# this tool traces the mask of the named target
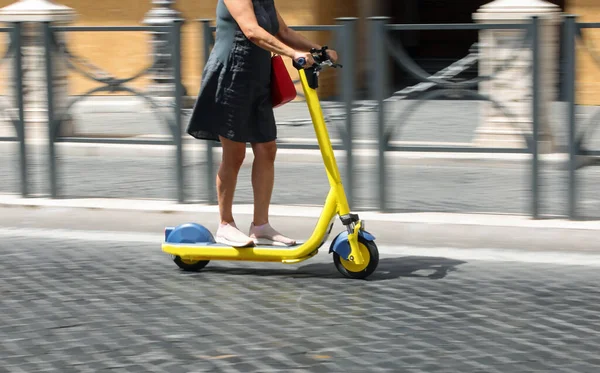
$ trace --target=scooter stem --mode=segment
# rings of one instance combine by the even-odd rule
[[[311,87],[307,78],[307,69],[311,74],[315,72],[307,68],[298,70],[305,97],[314,128],[316,136],[322,156],[327,175],[331,188],[335,190],[338,203],[339,214],[344,215],[349,214],[350,210],[345,191],[342,182],[339,170],[330,138],[323,115],[322,110],[316,90]]]
[[[299,74],[308,107],[312,120],[319,146],[323,159],[330,185],[335,194],[337,202],[337,213],[342,216],[350,214],[350,209],[342,182],[339,170],[330,138],[323,115],[319,99],[315,89],[312,87],[307,78],[307,70],[312,74],[318,74],[318,72],[308,69],[298,69]],[[357,264],[364,264],[364,259],[359,248],[358,235],[361,228],[361,223],[359,220],[354,226],[352,231],[348,233],[348,238],[351,251],[350,256],[351,260]],[[316,87],[318,84],[318,76],[311,76],[312,85]]]

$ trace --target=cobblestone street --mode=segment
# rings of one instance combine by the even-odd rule
[[[298,266],[211,262],[202,273],[190,274],[179,271],[157,244],[98,241],[81,239],[33,238],[4,232],[0,245],[0,372],[207,372],[501,372],[597,372],[600,361],[597,352],[600,345],[598,271],[595,267],[509,262],[461,261],[445,258],[382,255],[380,268],[367,282],[342,279],[326,252]]]

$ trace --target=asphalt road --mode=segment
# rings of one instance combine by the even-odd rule
[[[393,254],[383,254],[378,271],[367,282],[342,279],[325,252],[298,266],[245,263],[211,263],[201,274],[182,273],[160,250],[159,243],[133,237],[126,242],[116,236],[78,232],[0,229],[0,372],[248,372],[597,372],[600,361],[597,352],[600,345],[599,321],[598,259],[579,266],[571,265],[568,253],[558,253],[555,262],[543,264],[522,261],[476,260],[456,260],[450,250],[445,257],[417,256],[398,250]]]

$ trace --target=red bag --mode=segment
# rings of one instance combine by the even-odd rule
[[[273,108],[281,106],[295,99],[297,95],[296,88],[289,74],[281,56],[277,55],[274,55],[271,60],[272,64],[271,77],[271,95]]]

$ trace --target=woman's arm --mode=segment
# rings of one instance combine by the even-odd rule
[[[289,28],[279,13],[277,11],[277,15],[279,23],[279,30],[277,36],[282,42],[297,50],[306,50],[308,51],[313,48],[317,49],[321,49],[322,47],[316,43],[312,42],[293,29]]]
[[[252,0],[223,0],[226,6],[232,16],[238,24],[241,30],[250,41],[262,48],[277,54],[287,56],[296,61],[302,57],[306,59],[308,67],[314,63],[310,53],[297,52],[293,47],[287,45],[272,35],[259,25],[255,15],[254,9],[252,4]]]
[[[303,50],[309,51],[313,48],[321,50],[322,46],[309,40],[301,35],[300,33],[288,27],[287,25],[279,13],[277,11],[277,15],[279,23],[279,30],[277,36],[282,42],[297,50]],[[336,51],[332,50],[326,50],[329,56],[333,62],[336,62],[338,57]]]

